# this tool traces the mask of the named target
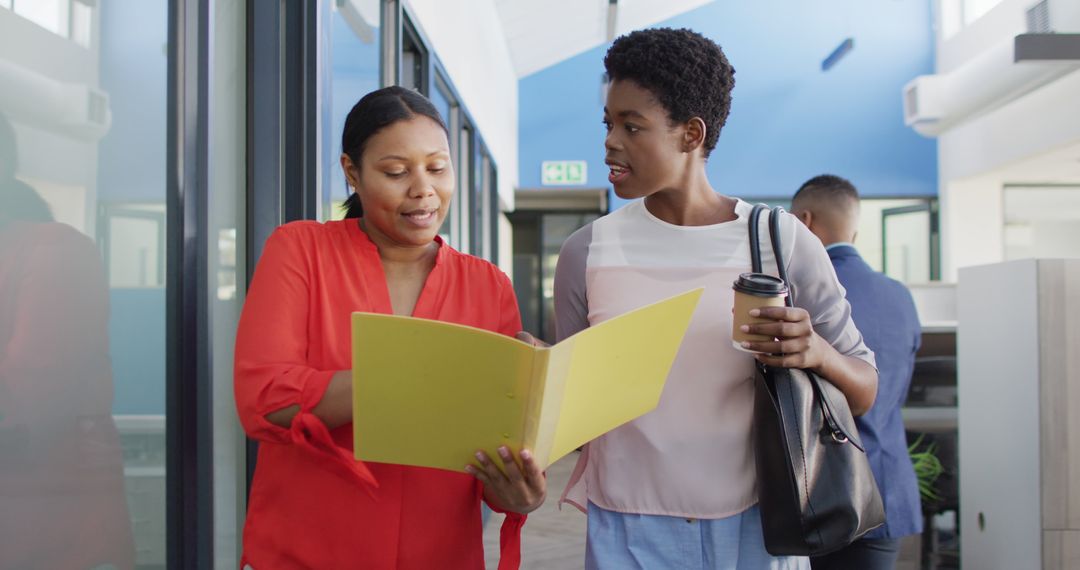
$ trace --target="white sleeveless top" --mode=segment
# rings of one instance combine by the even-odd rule
[[[677,226],[657,219],[639,199],[583,228],[570,237],[562,248],[555,278],[555,306],[558,341],[590,326],[653,302],[696,288],[706,287],[655,410],[588,443],[560,500],[586,511],[587,501],[616,512],[700,518],[720,518],[741,512],[756,503],[756,480],[751,432],[754,393],[752,357],[731,347],[733,283],[740,273],[751,271],[747,222],[752,206],[739,200],[734,221],[708,226]],[[827,254],[819,240],[791,215],[784,214],[780,226],[794,304],[810,312],[815,331],[841,353],[875,363],[850,317],[850,309]],[[761,216],[762,263],[766,273],[776,274],[767,225],[768,211]]]

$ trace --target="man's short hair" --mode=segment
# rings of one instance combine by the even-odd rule
[[[800,202],[808,201],[825,205],[834,208],[857,208],[859,203],[859,195],[854,185],[848,180],[841,177],[829,174],[823,174],[812,178],[804,183],[795,194],[792,201],[792,209],[794,210]]]

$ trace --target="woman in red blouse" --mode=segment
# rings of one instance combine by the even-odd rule
[[[323,223],[297,221],[278,228],[268,239],[245,302],[236,340],[235,387],[239,416],[249,436],[261,441],[245,527],[243,564],[256,570],[361,568],[376,569],[483,568],[481,501],[508,515],[503,527],[500,569],[518,568],[520,531],[526,513],[540,506],[545,494],[545,480],[527,450],[520,453],[521,472],[511,467],[505,477],[481,454],[470,475],[441,470],[355,461],[352,456],[350,314],[359,311],[404,315],[464,324],[514,336],[521,328],[513,287],[505,275],[487,261],[456,252],[437,237],[455,187],[446,127],[429,100],[412,91],[393,86],[364,96],[349,113],[344,127],[341,164],[353,193],[346,203],[346,220]]]

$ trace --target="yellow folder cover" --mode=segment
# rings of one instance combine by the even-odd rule
[[[544,468],[581,445],[655,408],[702,291],[697,289],[638,309],[588,328],[552,347],[535,347],[506,336],[466,326],[407,317],[365,313],[352,314],[354,453],[359,460],[439,468],[462,472],[477,450],[484,450],[498,463],[497,447],[505,445],[517,453],[525,447],[534,453],[538,466]]]

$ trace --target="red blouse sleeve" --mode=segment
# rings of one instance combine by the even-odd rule
[[[306,363],[308,340],[309,274],[307,257],[297,235],[287,227],[277,228],[267,241],[250,286],[238,326],[235,351],[234,390],[240,419],[247,434],[255,439],[284,443],[292,440],[289,430],[270,423],[265,416],[270,413],[294,405],[300,405],[300,415],[309,412],[322,398],[335,371],[314,369]]]

